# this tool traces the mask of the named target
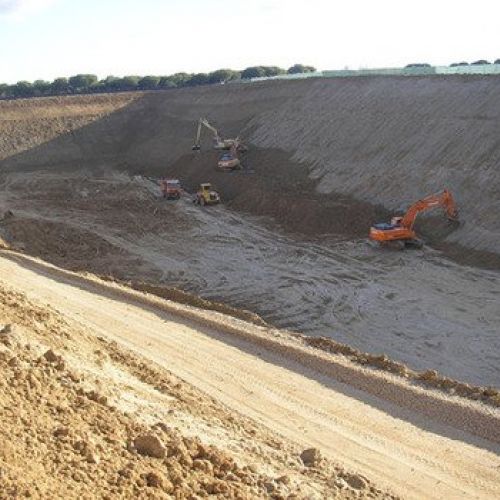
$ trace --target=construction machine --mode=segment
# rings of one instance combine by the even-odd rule
[[[164,198],[172,200],[176,200],[180,198],[182,190],[180,181],[177,179],[161,179],[159,185],[160,183],[160,188]]]
[[[454,221],[458,221],[458,211],[451,193],[446,188],[443,192],[428,196],[411,205],[404,216],[396,216],[392,218],[390,223],[378,223],[373,225],[370,229],[369,238],[377,243],[393,246],[401,249],[407,246],[423,247],[423,242],[417,236],[413,228],[416,218],[419,213],[439,206],[443,208],[449,220]]]
[[[199,118],[197,130],[195,141],[192,150],[197,151],[201,149],[200,141],[201,135],[202,127],[205,127],[213,133],[213,148],[217,150],[229,150],[233,145],[237,145],[240,143],[239,138],[233,139],[223,139],[216,128],[210,124],[206,118]]]
[[[220,203],[220,196],[218,192],[214,190],[210,183],[201,183],[199,189],[195,196],[194,203],[204,206],[205,205],[214,205]]]
[[[238,149],[236,144],[233,144],[229,152],[224,153],[220,158],[218,162],[218,169],[228,171],[237,169],[241,167],[241,162],[238,156]]]

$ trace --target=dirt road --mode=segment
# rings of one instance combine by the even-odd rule
[[[266,353],[262,347],[231,336],[219,329],[166,312],[154,304],[145,305],[143,298],[125,300],[119,290],[109,289],[78,276],[63,275],[52,267],[3,252],[0,261],[0,278],[38,302],[50,304],[70,320],[79,323],[89,331],[116,341],[167,368],[184,380],[243,414],[250,417],[301,444],[320,448],[324,454],[365,475],[379,484],[406,498],[492,498],[500,495],[500,447],[495,443],[477,439],[464,433],[460,441],[452,429],[427,422],[421,426],[394,416],[396,408],[327,377],[315,373],[282,356]]]

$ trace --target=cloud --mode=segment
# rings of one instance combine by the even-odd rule
[[[44,9],[55,3],[56,0],[0,0],[0,16],[22,16],[26,15],[31,14]]]

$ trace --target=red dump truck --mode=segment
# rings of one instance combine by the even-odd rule
[[[182,189],[180,181],[177,179],[161,179],[160,182],[160,188],[164,198],[172,200],[176,200],[180,198]]]

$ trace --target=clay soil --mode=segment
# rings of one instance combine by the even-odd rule
[[[158,186],[147,178],[109,171],[101,174],[85,170],[67,173],[45,171],[6,174],[2,185],[4,205],[12,214],[0,222],[0,236],[13,247],[68,269],[93,273],[115,279],[180,290],[169,295],[178,299],[185,292],[209,301],[226,304],[225,312],[232,308],[251,311],[270,324],[316,337],[326,337],[375,355],[385,355],[416,370],[435,370],[453,379],[481,386],[500,386],[497,301],[500,294],[500,280],[496,272],[456,264],[428,245],[423,251],[393,252],[372,248],[363,237],[348,236],[340,230],[332,235],[314,236],[291,232],[271,218],[242,215],[233,207],[221,206],[202,209],[192,204],[189,193],[176,203],[162,199]],[[238,174],[227,174],[231,179],[224,185],[226,189]]]
[[[498,78],[398,78],[393,77],[217,86],[164,92],[65,97],[0,102],[0,246],[79,273],[71,285],[44,264],[11,263],[5,254],[1,277],[0,398],[6,423],[0,437],[0,496],[93,496],[184,497],[191,496],[303,498],[413,496],[388,476],[410,479],[416,496],[492,495],[496,469],[465,473],[474,463],[492,463],[499,457],[495,430],[500,382],[500,325],[499,222],[495,215],[499,199]],[[118,298],[86,296],[88,272],[103,277],[111,288],[116,281],[160,297],[242,319],[293,344],[371,371],[365,386],[328,368],[320,374],[308,372],[295,379],[297,367],[274,357],[259,360],[269,346],[252,344],[251,359],[239,358],[251,380],[262,380],[268,367],[269,379],[246,393],[231,364],[223,374],[203,378],[202,361],[216,347],[199,336],[199,358],[184,356],[179,347],[152,336],[144,346],[120,319],[128,314]],[[427,243],[422,251],[393,252],[371,247],[365,239],[370,225],[405,209],[412,201],[444,187],[451,189],[459,203],[461,224],[452,227],[436,212],[419,220],[417,230]],[[201,152],[191,152],[196,120],[205,115],[228,137],[241,135],[249,147],[240,171],[225,174],[214,169],[218,157],[205,136]],[[382,409],[383,432],[354,447],[367,420],[354,429],[334,428],[342,391],[349,392],[348,415],[364,414],[365,407]],[[221,206],[201,208],[192,204],[192,194],[199,182],[211,181],[223,197]],[[180,178],[186,191],[178,203],[162,199],[156,180],[165,175]],[[417,457],[449,444],[453,457],[468,456],[462,463],[443,453],[424,466]],[[311,390],[297,400],[291,387],[272,388],[285,378]],[[144,330],[140,310],[132,320],[143,337],[166,325],[153,322]],[[377,443],[398,442],[411,435],[413,444],[392,454]],[[145,456],[137,439],[144,435],[162,457]],[[299,456],[306,446],[325,453],[307,465]],[[413,399],[389,383],[391,377],[421,395]],[[183,328],[164,331],[184,347]],[[114,314],[98,319],[100,299]],[[217,367],[228,353],[222,345],[212,363]],[[318,410],[316,395],[321,393],[331,406]],[[411,425],[390,435],[391,421]],[[332,385],[347,382],[351,386],[331,395]],[[337,434],[330,434],[320,422],[325,415]],[[419,448],[422,429],[433,435]],[[289,414],[290,429],[278,422]],[[220,326],[213,326],[219,343]],[[273,330],[275,326],[300,335]],[[64,303],[65,291],[74,299]],[[199,327],[189,332],[198,339]],[[415,463],[420,475],[411,476]]]
[[[149,362],[103,337],[98,337],[65,318],[49,307],[32,302],[2,282],[0,286],[0,404],[2,408],[2,426],[0,432],[0,498],[195,498],[390,498],[362,477],[348,472],[319,455],[306,467],[300,457],[302,450],[289,442],[225,407],[181,380],[166,369]]]

